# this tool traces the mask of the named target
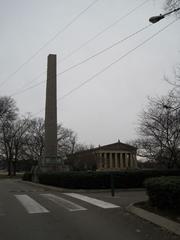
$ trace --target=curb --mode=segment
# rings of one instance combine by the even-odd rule
[[[38,183],[27,181],[19,180],[16,182],[18,182],[32,186],[37,187],[43,188],[45,190],[52,190],[62,192],[72,191],[72,189],[66,189],[58,187],[51,186],[49,185],[45,185]]]
[[[62,188],[49,185],[46,185],[38,183],[28,181],[18,180],[18,182],[22,182],[21,183],[30,185],[35,187],[39,187],[44,189],[47,190],[52,190],[60,192],[79,192],[81,193],[92,192],[96,193],[94,192],[110,192],[110,189],[74,189]]]
[[[169,231],[175,233],[175,234],[180,236],[180,224],[174,221],[158,215],[148,211],[141,208],[135,207],[133,204],[135,203],[128,205],[127,210],[131,213],[132,213],[148,221],[149,221],[154,224],[167,229]]]
[[[42,184],[34,182],[27,181],[21,180],[17,180],[17,181],[22,183],[31,185],[32,186],[40,187],[44,189],[57,191],[62,192],[73,192],[71,191],[75,192],[88,193],[105,192],[110,192],[111,194],[111,189],[75,189],[63,188],[47,185]],[[115,189],[115,192],[119,192],[121,191],[125,192],[138,191],[145,191],[145,188],[135,188],[125,189],[121,188],[123,189]]]

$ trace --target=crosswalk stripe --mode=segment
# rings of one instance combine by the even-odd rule
[[[79,205],[65,199],[60,197],[53,194],[39,194],[42,196],[47,198],[57,204],[69,210],[70,211],[78,211],[87,210],[87,209]]]
[[[85,196],[81,194],[73,193],[64,193],[65,195],[76,198],[77,199],[84,201],[91,204],[105,209],[114,208],[119,208],[120,206],[100,200],[93,198]]]
[[[27,195],[15,195],[15,196],[20,202],[22,204],[29,214],[40,213],[48,213],[49,211],[37,202]]]

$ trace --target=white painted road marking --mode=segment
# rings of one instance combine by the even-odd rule
[[[41,205],[37,202],[27,195],[15,195],[15,196],[21,203],[27,211],[27,212],[31,214],[38,213],[46,213],[50,211],[48,210]]]
[[[78,211],[87,210],[87,209],[79,205],[65,199],[60,197],[53,194],[39,194],[42,196],[47,198],[57,204],[69,210],[70,211]]]
[[[112,204],[113,203],[104,202],[104,201],[89,197],[79,194],[75,193],[64,193],[65,195],[73,197],[83,201],[87,202],[91,204],[105,209],[114,208],[119,208],[120,206]]]

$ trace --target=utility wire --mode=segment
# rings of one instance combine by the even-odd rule
[[[28,87],[25,86],[27,85],[28,85],[33,82],[35,81],[33,80],[36,80],[40,78],[45,72],[46,74],[46,71],[44,71],[44,72],[40,74],[34,78],[29,82],[29,84],[25,84],[25,85],[24,84],[25,88],[22,88],[12,93],[10,96],[13,97],[20,94],[25,92],[38,86],[46,82],[44,81],[46,80],[44,80],[33,85],[31,85]]]
[[[124,38],[120,40],[119,40],[111,45],[107,47],[102,50],[101,50],[93,55],[92,55],[89,57],[71,66],[63,71],[59,73],[57,73],[57,76],[61,75],[81,65],[98,56],[109,50],[118,45],[129,39],[139,33],[145,30],[151,26],[152,26],[152,24],[148,24],[148,25],[131,34]],[[12,96],[12,97],[20,94],[25,92],[38,86],[45,82],[45,80],[42,81],[34,85],[29,87],[16,92],[10,96]]]
[[[98,56],[107,51],[120,44],[134,36],[139,33],[143,31],[151,26],[152,26],[152,24],[148,24],[148,25],[135,32],[120,40],[109,46],[89,57],[73,65],[61,72],[57,74],[57,76],[61,75],[81,65]]]
[[[91,42],[93,41],[114,26],[127,17],[141,7],[150,0],[146,0],[128,12],[124,15],[117,19],[112,23],[105,28],[94,36],[85,42],[80,46],[71,52],[63,58],[60,61],[60,63],[67,59],[73,55],[87,45]],[[28,83],[28,85],[34,81],[35,80],[39,79],[39,77],[40,77],[45,73],[47,72],[44,71]],[[15,94],[19,92],[20,91],[18,91],[14,94],[17,95]],[[21,92],[23,91],[21,90],[20,90]]]
[[[59,61],[61,62],[67,59],[71,56],[73,55],[88,44],[96,39],[104,33],[113,27],[121,21],[127,17],[141,7],[146,4],[149,0],[145,0],[145,1],[134,8],[128,12],[124,15],[115,20],[115,21],[106,27],[101,31],[96,34],[96,35],[89,39],[80,46],[71,52]]]
[[[151,40],[165,30],[173,24],[180,19],[175,19],[175,20],[171,22],[151,36],[139,44],[135,47],[130,50],[119,58],[108,65],[100,71],[95,74],[79,85],[71,90],[61,97],[56,100],[59,101],[60,101],[72,94],[72,93],[76,91],[82,87],[86,84],[91,81],[98,76],[103,73],[121,60],[126,57],[137,49],[143,46],[143,45]],[[44,111],[44,109],[43,107],[40,111],[36,112],[33,116],[35,116]]]
[[[39,82],[36,84],[32,86],[26,88],[17,92],[14,93],[10,96],[13,97],[19,95],[26,92],[39,86],[43,84],[45,84],[45,80],[44,80],[40,82]]]
[[[171,25],[177,21],[179,19],[175,19],[175,20],[168,24],[164,27],[158,31],[154,34],[152,35],[141,43],[139,44],[135,47],[126,53],[116,60],[110,64],[108,65],[100,71],[95,74],[89,78],[85,81],[83,82],[78,86],[74,88],[68,92],[63,96],[59,98],[58,97],[58,101],[61,100],[62,100],[71,94],[75,91],[76,91],[86,84],[91,81],[98,76],[103,73],[117,63],[121,60],[126,57],[137,49],[144,45],[144,44],[148,42],[156,36],[158,35],[166,29]]]
[[[37,115],[45,110],[45,108],[41,108],[39,111],[32,115],[32,117],[36,117]]]
[[[5,79],[4,79],[0,85],[1,88],[8,80],[9,80],[18,72],[27,64],[36,56],[48,45],[53,41],[60,35],[64,32],[82,15],[87,11],[95,4],[100,0],[95,0],[89,4],[88,7],[87,7],[78,14],[66,25],[60,30],[51,38],[43,45],[31,56],[23,63],[13,72]]]

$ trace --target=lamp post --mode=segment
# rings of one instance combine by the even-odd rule
[[[167,13],[158,15],[159,16],[154,16],[149,18],[149,22],[154,23],[152,24],[156,23],[164,18],[168,15],[175,12],[180,10],[180,6],[179,8],[177,8]]]

